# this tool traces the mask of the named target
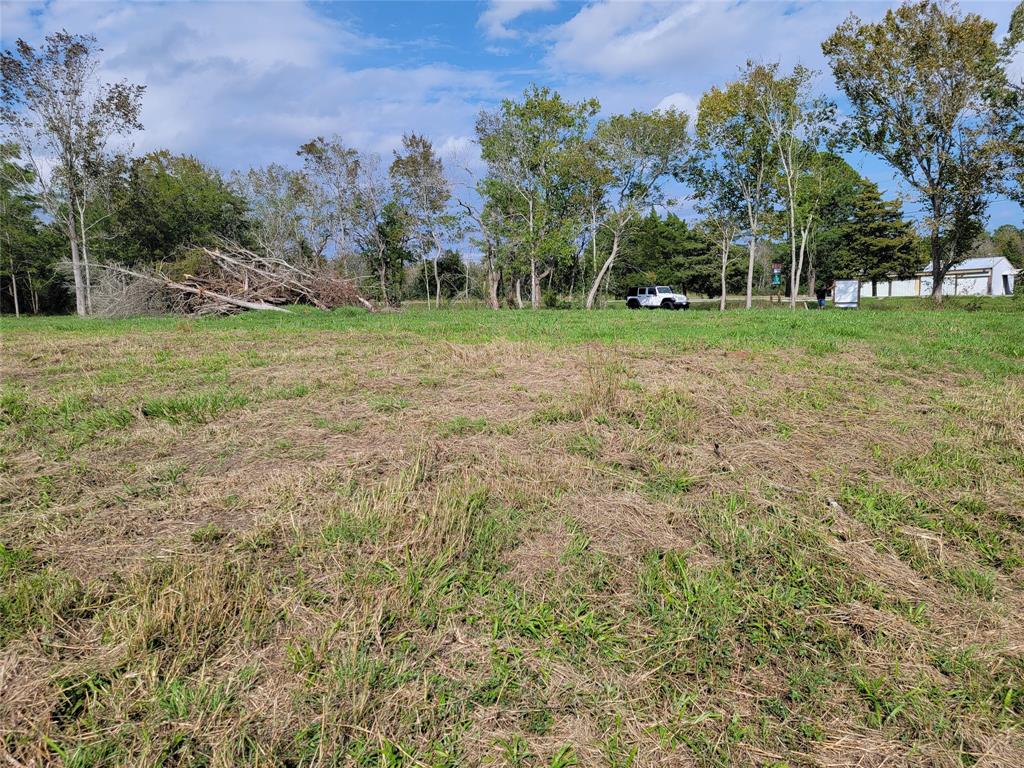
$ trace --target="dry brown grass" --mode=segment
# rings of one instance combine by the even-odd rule
[[[537,341],[454,342],[392,332],[259,334],[187,323],[96,338],[84,333],[19,332],[4,340],[3,376],[17,388],[4,441],[0,538],[8,555],[0,583],[7,627],[0,637],[0,754],[20,765],[570,765],[661,766],[772,764],[843,766],[1024,764],[1023,526],[1024,398],[1019,374],[994,381],[946,368],[895,374],[863,344],[825,361],[795,350],[643,350],[612,343],[553,348]],[[219,394],[195,403],[174,400],[194,392]],[[156,400],[181,410],[153,417]]]

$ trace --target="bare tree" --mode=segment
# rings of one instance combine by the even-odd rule
[[[83,251],[84,210],[112,138],[142,129],[139,117],[144,86],[124,82],[101,84],[97,76],[99,48],[94,37],[61,31],[47,36],[39,51],[19,38],[14,51],[5,51],[0,58],[0,117],[25,150],[36,172],[41,201],[50,215],[64,223],[70,247],[77,311],[81,316],[88,312],[87,251]]]
[[[235,173],[232,181],[236,191],[248,201],[254,223],[253,236],[261,253],[294,263],[306,261],[304,251],[307,248],[312,255],[319,255],[325,246],[328,235],[322,232],[311,246],[304,231],[305,215],[303,208],[304,185],[300,172],[290,170],[281,165],[275,163],[262,168],[254,168],[243,174]]]

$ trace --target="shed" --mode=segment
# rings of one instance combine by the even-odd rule
[[[1003,256],[991,256],[965,259],[950,269],[943,280],[943,294],[950,296],[997,296],[1010,295],[1014,292],[1015,282],[1020,272]],[[911,278],[903,279],[891,274],[887,280],[862,281],[861,295],[867,297],[915,297],[930,296],[932,288],[931,266],[927,264]]]

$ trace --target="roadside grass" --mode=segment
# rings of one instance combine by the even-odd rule
[[[0,753],[15,764],[118,765],[441,766],[1022,765],[1024,760],[1024,331],[1019,315],[982,306],[941,311],[696,313],[419,311],[377,315],[349,311],[195,320],[82,321],[66,318],[3,321],[0,466]]]

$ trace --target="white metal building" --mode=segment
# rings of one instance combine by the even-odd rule
[[[996,256],[966,259],[949,270],[943,282],[943,295],[999,296],[1012,294],[1019,272],[1006,257]],[[864,281],[861,285],[861,297],[930,297],[932,288],[931,265],[926,265],[914,277],[902,280],[892,275],[888,280]]]

